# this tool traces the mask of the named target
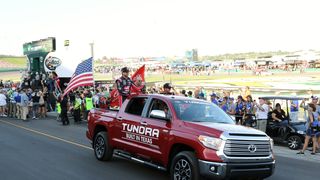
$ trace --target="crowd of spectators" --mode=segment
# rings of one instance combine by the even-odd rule
[[[15,83],[11,81],[4,82],[0,79],[0,116],[21,119],[25,121],[32,119],[44,118],[47,117],[47,112],[54,111],[58,111],[58,117],[62,122],[64,126],[70,123],[68,119],[68,112],[70,112],[74,118],[75,124],[87,119],[89,110],[95,107],[106,108],[110,108],[111,94],[112,88],[108,86],[97,85],[95,88],[91,87],[82,87],[70,92],[67,96],[62,97],[63,91],[61,91],[57,85],[57,76],[54,72],[50,74],[35,74],[33,79],[30,74],[25,75],[19,83]],[[288,117],[285,111],[282,109],[280,104],[276,104],[274,110],[271,103],[261,98],[255,100],[251,94],[250,88],[246,87],[231,96],[229,91],[217,92],[212,92],[208,93],[204,87],[198,87],[193,90],[175,89],[170,83],[166,83],[162,86],[153,86],[146,88],[144,93],[155,94],[161,94],[176,95],[205,100],[209,101],[218,106],[229,115],[234,117],[236,124],[247,126],[254,127],[262,131],[266,132],[267,120],[271,118],[275,123],[283,124],[288,123]],[[320,108],[317,96],[313,96],[311,103],[307,104],[309,107],[304,107],[309,113],[309,124],[319,121]],[[290,109],[292,116],[289,117],[293,120],[295,118],[294,114],[299,108],[298,102],[291,102]],[[316,140],[310,124],[308,131],[306,141],[313,139],[314,143]],[[304,153],[305,148],[300,152]]]
[[[251,72],[256,75],[266,75],[273,74],[269,71],[276,70],[285,72],[294,71],[300,71],[300,73],[304,73],[308,67],[312,67],[307,64],[293,64],[289,65],[285,64],[281,65],[252,65],[234,65],[226,64],[208,65],[210,64],[205,65],[187,66],[188,65],[178,66],[174,66],[170,64],[162,63],[164,64],[154,64],[151,66],[146,67],[146,74],[186,74],[196,76],[202,76],[207,75],[209,76],[218,72],[223,72],[227,73],[244,71]],[[115,76],[119,75],[120,69],[121,66],[110,66],[104,65],[106,66],[98,66],[94,68],[95,73],[110,74]],[[136,65],[133,65],[131,68],[129,64],[130,69],[136,70]]]

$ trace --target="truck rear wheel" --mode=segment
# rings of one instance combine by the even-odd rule
[[[171,180],[200,180],[199,169],[198,165],[198,161],[193,152],[188,151],[184,151],[179,153],[173,158],[170,169],[170,172]]]
[[[111,159],[113,155],[113,149],[110,147],[108,139],[108,134],[104,131],[100,131],[102,132],[97,133],[94,139],[94,150],[95,156],[98,160],[103,161],[107,161]]]

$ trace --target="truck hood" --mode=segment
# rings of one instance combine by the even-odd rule
[[[208,133],[213,132],[210,130],[214,129],[217,131],[221,131],[222,133],[237,134],[242,134],[247,135],[245,134],[256,135],[266,135],[264,132],[248,127],[232,124],[213,123],[211,122],[188,122],[188,124],[197,125],[204,127],[200,129]]]

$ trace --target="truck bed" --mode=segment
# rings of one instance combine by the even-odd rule
[[[118,110],[114,110],[104,109],[97,108],[92,110],[91,109],[91,114],[94,114],[96,117],[96,115],[98,116],[102,116],[112,118],[116,118],[118,113]]]

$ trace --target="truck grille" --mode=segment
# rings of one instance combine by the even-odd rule
[[[224,149],[224,154],[231,157],[253,157],[251,156],[260,157],[269,156],[271,153],[270,141],[258,141],[238,140],[227,140]]]

